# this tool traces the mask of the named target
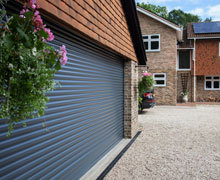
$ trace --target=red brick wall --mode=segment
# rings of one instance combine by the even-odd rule
[[[196,75],[220,75],[220,64],[219,49],[219,45],[220,39],[211,39],[207,40],[196,40]]]
[[[128,58],[137,61],[136,55],[134,49],[128,28],[125,16],[122,7],[120,0],[65,0],[37,0],[37,1],[42,9],[55,17],[55,21],[56,23],[56,18],[59,19],[71,27],[73,31],[76,30],[82,33],[88,37],[98,42],[102,45],[106,46]]]

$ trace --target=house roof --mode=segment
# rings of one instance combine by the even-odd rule
[[[188,23],[187,26],[187,38],[190,39],[207,39],[216,38],[220,38],[220,31],[217,33],[203,33],[197,34],[194,32],[193,25],[195,23]],[[198,23],[196,24],[200,24],[203,23],[203,24],[208,26],[209,24],[210,26],[210,22],[209,23],[204,22]],[[212,23],[220,22],[220,21],[215,21],[217,22],[211,22]]]
[[[121,1],[124,11],[126,17],[129,30],[131,34],[131,36],[135,51],[138,61],[139,65],[146,65],[147,57],[145,51],[144,45],[143,43],[141,31],[139,22],[137,14],[136,7],[134,0],[129,1],[125,0],[121,0]]]
[[[183,39],[181,43],[180,41],[177,45],[177,49],[192,49],[194,47],[193,40],[189,39],[187,39],[187,31],[185,28],[183,31]]]
[[[152,12],[138,6],[137,7],[137,11],[154,19],[155,20],[156,20],[170,27],[171,28],[172,28],[177,31],[177,38],[180,42],[182,39],[182,28],[179,26],[160,16],[154,13],[152,13]]]
[[[134,39],[137,39],[139,35],[141,39],[141,32],[138,31],[137,17],[135,17],[136,9],[135,5],[134,0],[127,2],[127,0],[122,0],[118,2],[110,3],[110,6],[107,1],[103,2],[92,0],[85,3],[80,0],[74,1],[60,1],[42,0],[38,0],[41,10],[42,16],[50,22],[54,23],[72,32],[85,39],[97,44],[99,46],[123,57],[137,62],[142,65],[146,65],[146,55],[144,49],[144,45],[140,43],[134,43]],[[15,1],[10,1],[4,6],[8,9],[12,9],[13,11],[17,11],[22,8],[22,4],[26,1],[24,0],[13,0]],[[124,14],[130,10],[131,11],[133,18],[126,14]],[[126,5],[128,10],[126,10],[125,3],[129,4]],[[135,26],[130,24],[135,23]],[[130,28],[131,25],[134,29]]]

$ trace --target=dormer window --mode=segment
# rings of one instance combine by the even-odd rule
[[[160,34],[154,34],[152,35],[143,35],[143,40],[145,47],[145,51],[148,52],[156,52],[160,51]]]

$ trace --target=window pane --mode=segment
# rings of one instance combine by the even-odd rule
[[[215,76],[214,79],[219,79],[219,77],[217,76]]]
[[[190,51],[179,51],[179,69],[190,69]]]
[[[148,39],[148,36],[143,36],[143,39]]]
[[[166,76],[163,74],[155,74],[154,77],[157,78],[164,78]]]
[[[210,89],[211,87],[211,81],[206,81],[206,88]]]
[[[156,80],[156,85],[164,85],[165,83],[165,81],[163,80]]]
[[[152,42],[151,43],[151,50],[155,50],[159,49],[159,42],[158,41],[154,41]]]
[[[145,50],[148,50],[148,42],[144,42]]]
[[[151,36],[151,39],[159,39],[159,36],[158,35],[155,35]]]
[[[214,81],[214,88],[219,89],[219,81]]]
[[[213,79],[210,77],[206,77],[206,79]]]

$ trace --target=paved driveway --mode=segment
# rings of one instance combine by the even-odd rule
[[[114,167],[106,176],[105,180],[156,180],[220,180],[220,106],[203,105],[199,105],[195,107],[165,106],[155,107],[149,110],[145,110],[143,114],[139,116],[139,121],[142,128],[142,132],[138,138],[134,143]]]

